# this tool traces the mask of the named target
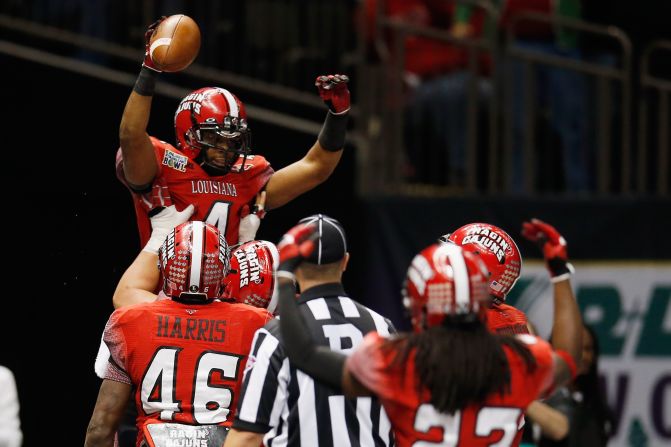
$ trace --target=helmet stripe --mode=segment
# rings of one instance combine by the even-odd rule
[[[470,289],[468,272],[461,248],[452,244],[446,244],[440,247],[444,248],[449,259],[453,272],[455,296],[455,313],[471,312],[470,298],[469,287]]]
[[[273,272],[274,271],[278,269],[277,268],[279,264],[279,260],[280,258],[278,250],[275,244],[272,243],[267,241],[261,241],[263,245],[267,248],[271,255]]]
[[[319,236],[320,236],[318,240],[319,244],[318,245],[318,264],[321,264],[322,254],[322,244],[323,224],[323,220],[321,217],[321,213],[319,216]]]
[[[201,278],[201,271],[203,255],[204,236],[205,228],[203,222],[197,221],[192,221],[192,228],[191,267],[189,285],[189,292],[194,285],[200,292]]]
[[[235,98],[228,90],[221,88],[220,90],[226,99],[229,107],[229,112],[230,116],[235,117],[239,117],[239,110],[238,105],[235,99]]]

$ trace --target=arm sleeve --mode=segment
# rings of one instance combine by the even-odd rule
[[[265,189],[266,185],[274,173],[274,170],[268,161],[264,159],[258,163],[260,164],[256,169],[252,178],[254,183],[255,187],[257,193],[263,189]]]
[[[295,290],[292,284],[282,283],[279,287],[280,325],[285,348],[289,358],[294,365],[314,378],[338,389],[342,387],[342,374],[347,356],[340,353],[331,351],[328,347],[318,346],[314,343],[298,308],[295,298]]]
[[[106,325],[103,336],[103,340],[109,349],[110,357],[104,378],[132,385],[131,379],[127,371],[127,360],[126,343],[120,318],[122,310],[116,310],[110,317]]]
[[[110,353],[108,348],[104,340],[104,332],[103,332],[100,343],[99,348],[94,364],[94,370],[96,374],[99,378],[104,379],[107,369],[110,358]]]
[[[388,385],[388,377],[385,372],[388,368],[380,347],[385,339],[375,332],[371,332],[364,337],[364,339],[359,346],[348,358],[345,366],[354,377],[363,385],[381,398],[388,397],[387,394],[394,394],[398,392],[397,388]]]
[[[243,172],[244,178],[244,185],[246,192],[244,195],[248,198],[247,202],[250,206],[254,205],[257,193],[265,189],[267,184],[274,173],[273,169],[269,162],[262,156],[254,156],[253,160],[248,160],[245,165],[247,169]]]
[[[528,389],[536,396],[541,396],[553,387],[554,368],[553,349],[549,343],[535,336],[527,334],[523,334],[515,336],[518,340],[522,341],[531,352],[536,361],[537,366],[528,383]]]
[[[116,175],[120,182],[130,189],[133,192],[144,193],[151,189],[151,185],[147,185],[146,191],[136,191],[136,189],[127,182],[123,169],[123,157],[121,148],[119,148],[116,154],[115,165],[116,171]],[[160,176],[162,169],[162,163],[166,148],[167,143],[161,141],[155,138],[150,136],[150,139],[153,146],[157,165],[157,171],[156,175]]]

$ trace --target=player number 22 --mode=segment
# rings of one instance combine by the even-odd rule
[[[441,442],[418,441],[414,443],[412,447],[426,447],[439,445],[446,447],[458,446],[461,424],[461,410],[451,415],[438,412],[432,404],[423,404],[418,409],[415,419],[414,427],[418,432],[426,433],[435,428],[443,428],[443,438]],[[503,431],[503,436],[498,442],[489,445],[492,447],[511,446],[518,429],[518,420],[521,413],[520,408],[494,407],[482,407],[476,416],[475,437],[487,437],[495,431]]]

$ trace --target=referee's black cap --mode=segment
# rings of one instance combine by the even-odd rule
[[[345,232],[341,224],[335,219],[323,214],[317,214],[301,219],[298,223],[305,224],[312,224],[316,226],[318,235],[315,241],[316,246],[313,252],[305,261],[309,263],[320,265],[333,263],[343,259],[347,251],[347,245]]]

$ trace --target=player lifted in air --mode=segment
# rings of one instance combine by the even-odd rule
[[[141,72],[126,104],[120,126],[120,150],[117,155],[117,174],[133,193],[142,246],[148,241],[150,232],[148,216],[153,210],[174,203],[180,211],[190,204],[196,205],[192,220],[202,220],[217,226],[225,235],[229,244],[239,243],[238,231],[240,220],[254,204],[255,197],[263,188],[267,193],[267,209],[281,206],[325,181],[331,174],[340,160],[345,141],[347,120],[350,107],[350,94],[347,87],[348,77],[344,75],[318,76],[315,83],[329,110],[318,139],[303,158],[275,172],[264,157],[252,154],[251,129],[243,102],[228,90],[218,87],[207,87],[196,90],[185,97],[178,106],[174,119],[176,146],[147,135],[147,129],[156,80],[160,71],[150,57],[149,40],[160,20],[150,26],[145,36],[146,52]]]

